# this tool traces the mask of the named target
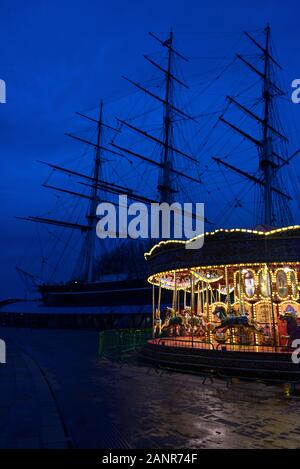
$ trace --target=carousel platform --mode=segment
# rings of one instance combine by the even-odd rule
[[[165,368],[173,370],[203,374],[218,375],[233,377],[246,377],[272,381],[285,382],[300,382],[300,364],[294,364],[291,358],[292,351],[285,347],[278,347],[277,349],[267,346],[245,345],[206,343],[185,337],[186,338],[170,338],[150,339],[142,351],[142,360],[147,364],[161,368]]]

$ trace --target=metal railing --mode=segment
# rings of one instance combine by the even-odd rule
[[[200,349],[222,351],[229,351],[252,352],[287,353],[291,353],[292,349],[290,347],[282,345],[266,345],[244,344],[235,344],[231,342],[218,343],[210,341],[202,341],[197,339],[176,337],[162,337],[160,338],[154,338],[148,341],[151,342],[149,343],[165,346],[185,348]]]
[[[186,339],[175,337],[166,337],[162,338],[159,338],[150,340],[151,343],[155,343],[158,345],[169,346],[187,348],[197,348],[201,349],[214,350],[215,348],[214,344],[212,342],[208,341],[202,341],[190,338],[191,339]]]
[[[287,346],[283,345],[279,345],[255,344],[234,344],[231,342],[226,342],[224,343],[220,343],[216,346],[216,350],[229,351],[255,352],[263,352],[276,353],[280,352],[291,353],[291,348]]]

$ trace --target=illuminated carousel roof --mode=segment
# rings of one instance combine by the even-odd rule
[[[145,256],[151,274],[161,271],[201,266],[216,266],[238,264],[275,263],[300,262],[300,225],[274,229],[268,231],[256,229],[255,230],[239,229],[219,229],[215,231],[206,233],[190,240],[184,241],[172,240],[162,241],[154,246]],[[204,237],[204,243],[201,249],[187,249],[187,245],[200,237]]]

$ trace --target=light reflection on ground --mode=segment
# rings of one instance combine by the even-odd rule
[[[175,373],[158,373],[154,370],[132,364],[123,366],[97,358],[97,334],[93,332],[16,329],[1,328],[0,337],[7,339],[7,376],[13,377],[13,373],[19,373],[10,359],[10,352],[21,348],[34,356],[45,371],[57,396],[75,447],[87,448],[96,447],[116,448],[121,447],[148,448],[300,448],[300,414],[299,397],[285,398],[282,388],[258,383],[234,381],[228,388],[223,380],[203,381],[200,377]],[[2,392],[2,408],[8,416],[11,403],[11,392],[7,382],[7,396]],[[0,447],[3,440],[2,432],[6,432],[6,444],[13,448],[16,431],[12,431],[9,441],[8,436],[10,427],[0,429]],[[5,400],[10,394],[10,402],[6,407]],[[35,429],[43,423],[36,420]],[[0,377],[4,375],[4,369],[0,367]],[[39,419],[37,411],[34,418]]]

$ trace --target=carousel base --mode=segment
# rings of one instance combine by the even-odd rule
[[[142,350],[142,358],[143,362],[157,367],[171,369],[184,372],[234,377],[245,377],[272,381],[289,382],[300,382],[300,364],[294,364],[291,357],[292,351],[278,347],[276,350],[272,347],[268,346],[217,344],[204,343],[190,338],[166,338],[154,339],[150,340]]]

